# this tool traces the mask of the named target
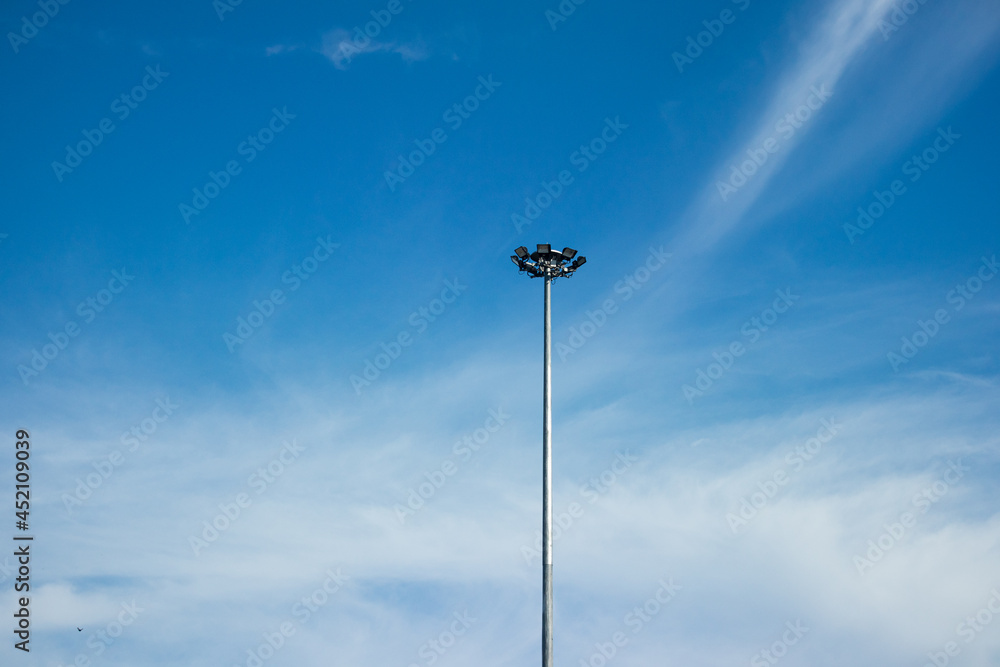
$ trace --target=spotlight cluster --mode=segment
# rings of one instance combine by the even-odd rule
[[[560,251],[552,249],[550,244],[538,244],[535,252],[529,253],[526,247],[522,246],[517,248],[511,258],[512,262],[518,266],[520,272],[526,273],[531,277],[548,277],[552,279],[560,277],[569,277],[588,260],[583,256],[577,257],[577,250],[568,247]]]

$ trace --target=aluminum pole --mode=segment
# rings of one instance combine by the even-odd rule
[[[544,280],[544,370],[543,393],[543,559],[543,582],[542,667],[553,667],[553,630],[552,543],[552,506],[551,502],[552,482],[551,421],[551,324],[550,307],[551,277],[546,273]]]

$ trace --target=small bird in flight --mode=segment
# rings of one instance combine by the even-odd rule
[[[77,626],[78,631],[82,632],[82,628],[78,627]]]

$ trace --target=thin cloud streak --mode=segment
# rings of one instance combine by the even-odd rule
[[[383,42],[372,39],[362,44],[356,43],[347,30],[337,28],[324,34],[322,46],[317,51],[333,63],[336,68],[346,70],[348,66],[355,58],[365,55],[377,53],[387,53],[399,55],[403,61],[408,63],[418,61],[425,60],[430,56],[425,44],[418,42],[403,43],[393,42]]]
[[[891,0],[843,0],[836,3],[816,28],[810,41],[815,44],[780,81],[769,105],[761,115],[752,134],[737,143],[738,147],[712,171],[711,179],[682,217],[683,226],[674,248],[681,252],[699,253],[708,250],[736,226],[762,193],[809,128],[805,125],[779,147],[737,192],[723,201],[717,183],[723,176],[727,179],[732,166],[747,160],[747,148],[760,148],[767,139],[775,135],[775,123],[804,103],[812,87],[826,86],[836,98],[838,84],[844,72],[872,37],[893,6]]]
[[[430,57],[430,51],[423,41],[401,42],[392,41],[386,42],[369,39],[363,43],[359,43],[353,39],[350,32],[340,27],[324,33],[320,46],[312,47],[301,44],[275,44],[264,49],[267,57],[288,53],[306,48],[325,57],[339,70],[347,70],[349,65],[358,57],[379,53],[397,54],[404,62],[409,63],[426,60]]]

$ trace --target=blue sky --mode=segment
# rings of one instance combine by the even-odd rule
[[[590,260],[573,278],[553,285],[555,509],[563,527],[556,542],[556,654],[559,664],[846,665],[998,664],[1000,648],[1000,516],[996,510],[1000,286],[997,182],[1000,13],[992,0],[643,3],[256,2],[185,2],[159,7],[16,1],[3,8],[4,146],[0,271],[5,498],[13,495],[14,432],[32,433],[32,652],[3,647],[14,665],[534,665],[539,661],[541,576],[534,544],[540,524],[541,284],[518,275],[507,258],[518,245],[574,246]],[[12,556],[0,557],[3,608],[14,610]]]

